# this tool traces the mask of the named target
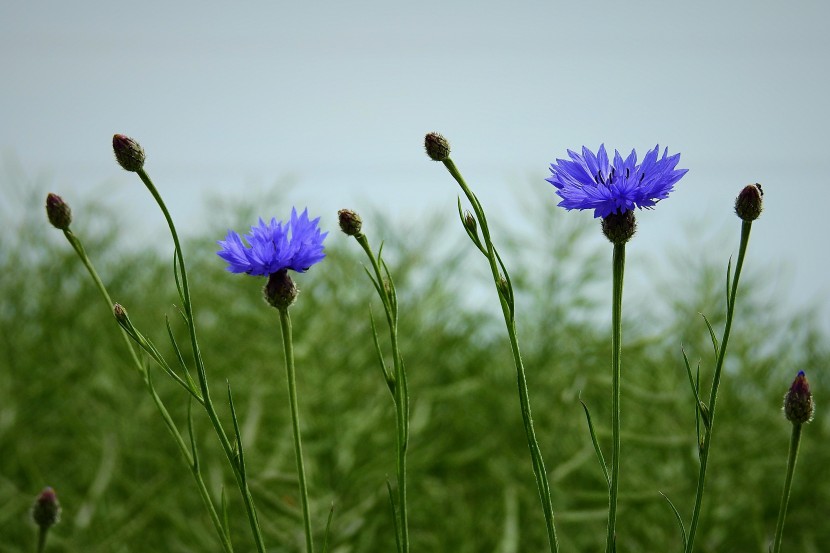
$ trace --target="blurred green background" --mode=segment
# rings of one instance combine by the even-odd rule
[[[27,516],[35,496],[45,485],[55,487],[63,507],[62,522],[51,531],[48,552],[220,551],[192,479],[127,356],[116,324],[63,235],[47,224],[43,208],[48,182],[5,182],[2,187],[13,211],[0,243],[0,552],[33,552],[35,531]],[[364,230],[376,248],[381,240],[400,294],[400,338],[409,376],[412,420],[409,466],[412,551],[509,553],[546,550],[545,532],[516,397],[515,372],[484,259],[475,254],[458,221],[388,220],[376,213],[364,213]],[[529,201],[524,212],[527,233],[495,223],[494,236],[516,283],[519,336],[527,371],[536,430],[549,471],[562,552],[601,550],[608,499],[578,398],[589,404],[605,453],[609,455],[610,249],[591,238],[600,231],[544,201]],[[824,407],[829,344],[809,313],[793,312],[765,291],[763,266],[745,266],[723,383],[697,550],[709,552],[766,551],[774,528],[784,475],[790,427],[780,411],[782,397],[799,368],[806,370],[819,404],[816,418],[804,432],[784,541],[786,551],[825,552],[830,530],[824,521],[830,498],[825,469],[830,463],[830,420]],[[331,550],[340,553],[394,551],[394,536],[386,489],[395,472],[393,405],[376,362],[369,330],[369,306],[380,312],[357,245],[328,223],[327,260],[295,279],[303,292],[292,310],[305,453],[318,545],[332,504]],[[670,497],[688,523],[697,473],[693,404],[680,352],[681,343],[708,383],[714,360],[700,311],[722,332],[726,262],[737,246],[740,223],[735,219],[711,222],[729,230],[710,239],[695,237],[654,254],[671,259],[672,270],[655,275],[650,294],[625,297],[622,406],[623,449],[618,551],[679,551],[681,534],[661,491]],[[202,350],[216,398],[229,382],[241,420],[249,473],[270,552],[301,551],[302,535],[278,317],[261,299],[262,280],[227,273],[214,253],[230,219],[242,231],[259,216],[287,214],[291,206],[274,195],[223,208],[214,230],[185,244]],[[122,226],[119,215],[87,199],[66,198],[73,207],[74,226],[115,300],[127,307],[134,323],[169,356],[163,317],[176,321],[171,242],[149,240]],[[215,498],[227,491],[237,552],[253,550],[241,502],[207,419],[200,411],[195,418],[207,482]],[[185,433],[186,395],[154,367],[157,387]],[[219,400],[227,429],[231,423],[226,406]]]

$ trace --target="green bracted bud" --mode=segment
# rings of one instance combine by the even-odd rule
[[[362,220],[358,214],[353,211],[346,209],[342,209],[338,211],[339,224],[343,233],[349,236],[356,236],[360,235],[362,227]]]
[[[463,223],[465,227],[473,236],[477,236],[477,223],[475,218],[470,211],[464,211]]]
[[[786,418],[794,424],[803,424],[811,421],[814,414],[814,404],[812,394],[807,380],[804,371],[799,372],[785,396],[783,408]]]
[[[450,158],[450,147],[448,141],[440,134],[436,132],[433,132],[426,135],[425,140],[425,147],[427,155],[434,161],[444,161]]]
[[[55,491],[50,487],[46,487],[38,496],[32,508],[31,515],[33,520],[41,530],[46,530],[59,522],[61,510]]]
[[[603,233],[609,241],[616,245],[621,245],[626,243],[632,238],[636,231],[636,221],[634,213],[631,209],[622,213],[613,213],[607,216],[602,219],[602,229]]]
[[[131,138],[121,134],[115,134],[113,137],[113,150],[117,161],[122,168],[131,172],[136,172],[143,168],[146,157],[144,150],[136,141]]]
[[[270,275],[267,283],[263,289],[264,300],[270,305],[280,310],[284,310],[291,306],[295,301],[299,293],[299,290],[289,275],[287,269],[283,269]]]
[[[62,230],[68,230],[72,220],[71,211],[70,207],[64,201],[61,197],[53,193],[48,193],[46,201],[46,210],[48,219],[55,228]]]
[[[756,220],[761,214],[763,207],[763,191],[761,185],[757,183],[744,187],[737,197],[735,203],[735,212],[741,219],[748,222]]]

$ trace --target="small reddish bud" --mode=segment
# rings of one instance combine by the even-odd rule
[[[62,230],[68,230],[72,220],[71,211],[70,207],[64,201],[61,197],[53,193],[48,193],[46,201],[46,210],[48,219],[55,228]]]
[[[803,424],[811,421],[814,413],[814,404],[812,394],[807,380],[804,371],[799,371],[784,399],[784,411],[786,418],[794,424]]]
[[[33,506],[31,514],[33,521],[44,531],[59,522],[61,509],[55,491],[50,487],[46,487],[38,496]]]
[[[113,137],[113,148],[116,159],[120,166],[124,169],[131,172],[136,172],[142,169],[146,158],[144,150],[136,141],[131,138],[121,134],[115,134]]]

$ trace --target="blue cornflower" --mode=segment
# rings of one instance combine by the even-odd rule
[[[558,205],[568,210],[577,209],[594,209],[594,217],[606,217],[615,213],[621,214],[636,208],[651,208],[660,200],[667,198],[674,185],[688,170],[675,168],[679,160],[680,153],[669,157],[665,149],[662,158],[658,159],[659,145],[646,154],[641,164],[637,166],[637,155],[634,149],[624,160],[616,150],[612,163],[609,159],[603,143],[596,155],[584,146],[581,155],[568,149],[569,160],[558,159],[550,166],[551,176],[545,179],[557,188],[556,193],[563,199]]]
[[[228,263],[227,270],[234,273],[246,273],[252,275],[265,276],[289,269],[302,273],[325,257],[323,250],[323,242],[328,233],[322,233],[318,227],[319,217],[310,221],[306,209],[298,217],[296,209],[292,208],[291,218],[287,224],[272,218],[268,225],[260,217],[258,226],[251,227],[251,232],[243,236],[250,246],[246,245],[235,231],[229,230],[225,240],[217,242],[222,248],[217,254]]]

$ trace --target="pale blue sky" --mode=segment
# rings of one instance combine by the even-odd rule
[[[137,137],[148,152],[148,168],[187,233],[208,228],[198,199],[209,192],[233,198],[270,185],[288,174],[297,178],[289,199],[318,213],[332,230],[336,208],[382,206],[396,217],[413,218],[431,209],[454,217],[456,188],[442,167],[426,159],[421,146],[424,133],[438,129],[451,139],[455,159],[494,217],[516,218],[516,196],[526,192],[528,181],[550,188],[544,181],[549,161],[582,144],[643,152],[658,142],[682,153],[680,166],[691,169],[670,199],[640,218],[640,233],[630,249],[630,266],[651,251],[692,247],[694,239],[676,221],[707,220],[718,230],[737,224],[730,212],[733,198],[744,184],[761,181],[767,194],[766,210],[754,228],[749,265],[768,272],[773,292],[804,305],[820,305],[824,325],[830,328],[830,293],[825,220],[830,194],[824,167],[830,140],[830,106],[827,101],[830,9],[826,2],[715,1],[697,2],[380,2],[147,2],[4,2],[0,8],[0,152],[19,161],[29,174],[51,174],[52,188],[69,199],[111,190],[113,206],[124,205],[137,226],[152,207],[136,180],[114,166],[109,144],[114,131]],[[712,254],[724,263],[736,246],[730,243]],[[632,275],[634,287],[649,275],[643,270]],[[277,206],[263,216],[282,215],[289,207]]]

